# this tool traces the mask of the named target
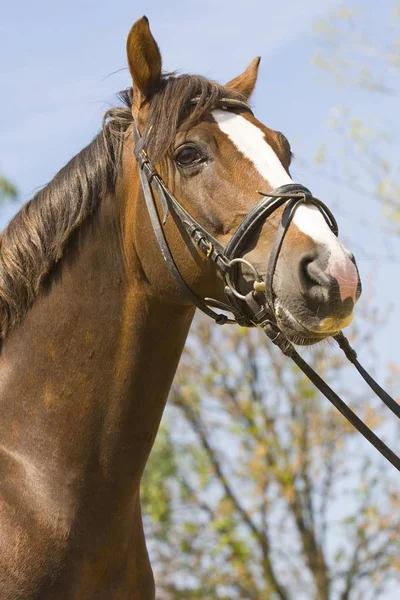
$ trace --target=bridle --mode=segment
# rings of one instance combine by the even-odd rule
[[[269,192],[259,192],[262,198],[245,217],[225,248],[224,246],[191,216],[170,191],[154,167],[144,147],[144,138],[140,135],[138,125],[133,121],[134,147],[133,152],[138,164],[141,183],[147,208],[155,235],[163,257],[182,294],[218,324],[235,323],[248,327],[262,327],[269,338],[287,356],[291,358],[314,384],[366,439],[400,472],[400,459],[346,404],[300,356],[278,326],[274,303],[273,279],[281,247],[297,208],[302,204],[313,205],[320,211],[333,233],[338,236],[337,222],[328,207],[305,187],[297,183],[284,185]],[[172,213],[184,240],[188,239],[195,249],[203,253],[208,261],[212,262],[220,273],[225,285],[226,303],[212,298],[201,298],[191,290],[182,276],[175,262],[164,233],[164,227],[170,211]],[[280,206],[285,206],[268,261],[265,282],[250,262],[242,258],[241,254],[248,240]],[[382,389],[357,360],[357,355],[342,332],[333,337],[349,360],[380,399],[400,418],[400,406]],[[253,276],[252,288],[246,295],[238,291],[241,264],[245,265]],[[221,98],[216,104],[216,108],[227,110],[234,108],[253,113],[246,103],[237,99]],[[153,191],[157,193],[161,207],[162,219],[159,215]],[[217,312],[213,309],[231,312],[232,318]],[[200,99],[194,97],[189,104],[196,105]]]

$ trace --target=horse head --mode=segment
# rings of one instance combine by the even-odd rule
[[[132,115],[137,128],[136,151],[137,159],[144,150],[140,164],[150,165],[149,183],[155,175],[159,183],[159,198],[165,194],[163,212],[169,212],[172,197],[172,219],[167,219],[163,230],[168,247],[183,281],[198,298],[216,298],[214,305],[225,302],[227,293],[240,313],[239,303],[253,294],[255,286],[259,302],[262,291],[266,291],[265,305],[269,304],[269,313],[289,340],[302,344],[310,344],[337,333],[351,322],[354,306],[362,290],[354,257],[338,239],[334,221],[327,218],[328,209],[301,186],[296,185],[290,174],[291,152],[289,141],[283,134],[268,127],[255,117],[247,103],[256,85],[260,58],[255,58],[243,73],[223,86],[197,76],[163,76],[161,54],[149,28],[148,20],[144,17],[131,28],[127,45],[129,67],[133,81]],[[164,294],[175,296],[177,302],[186,301],[169,277],[160,276],[161,256],[149,258],[149,230],[141,225],[148,219],[144,214],[136,242],[143,267],[153,285]],[[259,218],[260,209],[267,213],[272,201],[260,202],[260,195],[278,197],[291,201],[290,217],[286,216],[287,202],[277,203],[267,217]],[[235,245],[234,264],[229,265],[222,249],[229,248],[244,229],[243,222],[247,226],[246,239]],[[280,226],[286,217],[287,222],[277,248],[276,241]],[[246,307],[247,324],[257,324]],[[197,252],[191,235],[206,252]],[[191,216],[195,224],[191,229],[184,224]],[[189,217],[175,209],[176,205],[183,207]],[[264,289],[269,276],[271,290]],[[248,215],[257,214],[248,224]],[[213,262],[222,269],[222,278]],[[192,233],[198,223],[200,232]]]

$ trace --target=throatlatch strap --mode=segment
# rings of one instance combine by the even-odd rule
[[[164,260],[178,285],[183,295],[189,299],[192,303],[209,316],[218,324],[225,324],[229,318],[225,315],[217,313],[208,307],[190,288],[182,277],[170,251],[169,247],[166,241],[158,213],[155,205],[154,198],[150,185],[142,169],[140,169],[140,176],[146,203],[151,222]],[[162,194],[162,190],[157,185],[155,181],[158,193]]]
[[[236,322],[229,319],[226,315],[217,313],[210,308],[192,291],[183,278],[173,258],[166,239],[156,206],[153,193],[149,179],[145,170],[147,162],[143,161],[139,166],[139,173],[145,200],[150,219],[162,256],[179,287],[183,295],[189,299],[192,303],[210,317],[218,324],[224,324],[228,322]],[[153,183],[160,198],[160,201],[165,211],[165,204],[168,205],[164,190],[160,184],[157,177],[153,177]],[[135,121],[134,128],[135,146],[139,143],[140,137]]]

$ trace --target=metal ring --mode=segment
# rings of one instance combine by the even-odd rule
[[[238,299],[246,300],[246,296],[237,291],[232,282],[230,278],[229,272],[232,267],[236,264],[242,263],[249,267],[252,272],[254,276],[255,281],[263,282],[257,271],[255,267],[251,263],[244,259],[240,258],[236,258],[231,260],[227,266],[227,271],[225,275],[225,281],[234,296],[235,295]]]

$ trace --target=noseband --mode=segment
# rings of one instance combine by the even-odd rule
[[[218,324],[235,323],[248,327],[262,327],[269,338],[285,355],[289,356],[328,399],[379,452],[400,471],[400,458],[377,437],[301,357],[279,327],[275,311],[275,297],[273,287],[273,279],[282,245],[297,208],[302,204],[313,205],[318,209],[334,234],[338,235],[337,222],[328,207],[305,187],[296,183],[284,185],[269,192],[259,192],[262,198],[245,217],[225,247],[189,214],[171,192],[155,169],[144,147],[144,141],[134,120],[133,131],[135,144],[133,152],[138,164],[141,183],[147,208],[155,235],[163,257],[182,294]],[[171,211],[184,240],[188,240],[194,248],[204,254],[207,260],[213,263],[221,275],[225,285],[226,303],[212,298],[201,298],[191,290],[182,276],[174,260],[164,233],[163,228]],[[268,261],[265,282],[250,262],[241,257],[249,239],[266,221],[282,205],[284,209]],[[400,418],[400,406],[384,391],[358,362],[356,353],[351,347],[346,337],[341,332],[333,337],[367,383],[384,403]],[[221,98],[215,106],[225,111],[234,108],[253,113],[246,103],[236,99]],[[252,275],[252,289],[243,295],[239,290],[241,266],[245,266]],[[161,206],[162,214],[160,218],[153,192],[153,188],[156,192]],[[231,318],[212,309],[224,310],[233,314]],[[199,98],[193,98],[189,104],[198,104]]]

